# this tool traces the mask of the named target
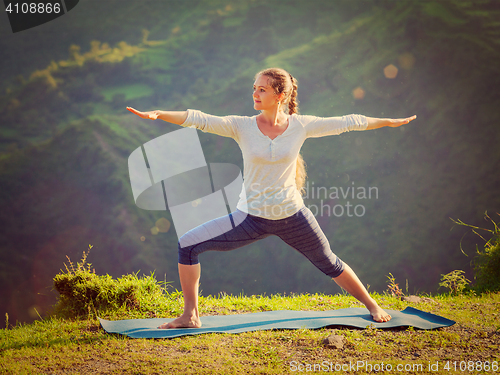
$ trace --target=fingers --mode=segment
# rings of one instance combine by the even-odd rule
[[[409,122],[414,120],[416,117],[416,115],[406,118],[397,120],[400,124],[405,124],[409,123]]]
[[[155,120],[158,118],[158,114],[155,112],[142,112],[138,111],[133,108],[130,107],[126,107],[126,109],[144,119],[148,119]]]
[[[406,119],[406,123],[410,123],[409,122],[414,120],[414,118],[415,120],[417,116],[415,115],[412,116]]]
[[[388,126],[394,127],[398,127],[402,125],[407,124],[415,119],[416,119],[417,116],[415,115],[407,118],[397,119],[392,120],[392,124]]]
[[[126,108],[126,109],[135,114],[139,116],[143,115],[142,114],[142,113],[138,111],[133,108],[129,107]]]

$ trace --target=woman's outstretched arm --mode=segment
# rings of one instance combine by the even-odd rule
[[[406,118],[395,119],[391,119],[383,118],[385,119],[377,118],[366,117],[368,124],[368,128],[367,126],[366,130],[375,129],[388,126],[391,127],[398,127],[400,126],[408,123],[416,118],[416,115]]]
[[[178,125],[180,125],[184,123],[187,117],[188,113],[187,111],[161,111],[157,110],[144,112],[138,111],[130,107],[126,109],[142,118],[154,120],[158,119]]]
[[[144,119],[149,119],[154,120],[159,119],[178,125],[185,127],[193,127],[204,132],[206,132],[232,138],[238,141],[238,130],[241,122],[236,119],[239,116],[226,116],[220,117],[206,114],[200,111],[191,109],[184,111],[161,111],[157,110],[144,112],[139,111],[127,106],[127,110]]]

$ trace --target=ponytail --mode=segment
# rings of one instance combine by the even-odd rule
[[[297,81],[290,73],[289,75],[291,80],[292,86],[292,91],[291,91],[289,100],[288,105],[288,111],[289,115],[296,113],[298,114],[298,107],[297,92],[298,88]]]
[[[296,168],[296,174],[295,181],[297,189],[301,195],[305,195],[305,184],[307,176],[306,168],[306,164],[302,156],[299,151],[297,159]],[[298,89],[297,80],[289,73],[292,84],[292,89],[289,100],[288,105],[288,111],[289,115],[298,114],[299,109],[298,106],[297,91]]]

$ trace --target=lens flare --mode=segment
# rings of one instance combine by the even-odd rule
[[[365,96],[365,90],[360,87],[356,87],[352,92],[354,99],[359,100],[363,99]]]
[[[164,233],[168,232],[170,228],[171,224],[169,220],[165,218],[161,218],[156,221],[155,226],[158,230],[159,232]]]
[[[398,68],[392,64],[388,64],[384,69],[384,73],[385,77],[389,79],[395,79],[398,73]]]

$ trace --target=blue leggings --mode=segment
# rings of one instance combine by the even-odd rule
[[[178,250],[179,257],[178,262],[185,265],[199,264],[198,255],[208,250],[227,251],[236,249],[272,235],[280,237],[283,241],[297,250],[310,260],[317,268],[327,275],[333,278],[338,276],[344,271],[344,263],[331,250],[327,239],[311,211],[304,205],[298,212],[284,219],[274,220],[267,219],[247,214],[238,209],[227,216],[212,220],[193,229],[184,234],[179,241]],[[232,223],[240,223],[233,228],[222,234],[208,240],[196,241],[200,234],[215,228],[223,226],[223,222],[227,222],[228,216]],[[180,243],[189,243],[193,245],[181,247]]]

